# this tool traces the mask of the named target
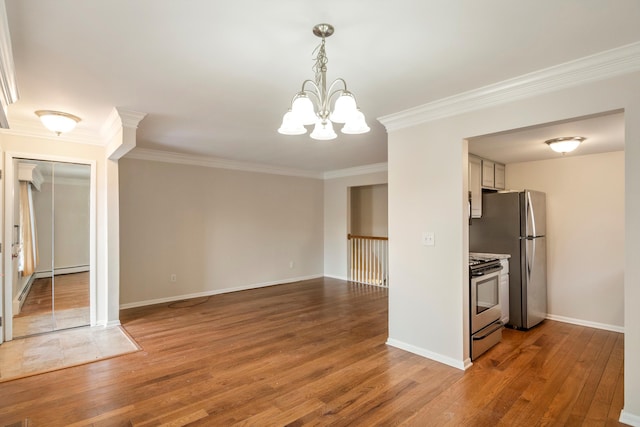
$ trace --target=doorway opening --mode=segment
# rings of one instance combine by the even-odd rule
[[[349,204],[348,263],[349,280],[351,281],[385,287],[389,286],[388,249],[388,184],[366,185],[349,188]]]

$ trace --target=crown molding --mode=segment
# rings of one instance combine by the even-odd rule
[[[440,119],[510,102],[588,83],[638,71],[640,70],[640,41],[530,73],[500,82],[438,100],[416,107],[377,118],[389,132]]]
[[[139,122],[148,114],[144,113],[125,109],[118,107],[114,107],[110,113],[101,129],[100,134],[103,140],[108,142],[112,140],[113,138],[121,129],[126,128],[137,129]]]
[[[264,164],[250,163],[230,160],[219,158],[198,156],[150,149],[136,148],[123,157],[129,159],[146,160],[178,164],[244,171],[251,172],[264,173],[277,175],[294,176],[309,178],[322,179],[324,175],[320,172],[278,167]]]
[[[338,178],[355,176],[367,174],[371,173],[388,172],[388,165],[385,161],[384,163],[380,163],[367,165],[343,169],[338,170],[328,171],[323,174],[324,179],[333,179]]]
[[[77,128],[70,132],[64,133],[59,136],[43,127],[39,121],[10,120],[10,129],[0,129],[1,134],[2,133],[33,138],[42,138],[52,140],[92,145],[101,146],[105,145],[103,138],[97,133]]]

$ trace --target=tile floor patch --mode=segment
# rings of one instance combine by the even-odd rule
[[[128,336],[120,326],[114,327],[85,327],[55,332],[13,340],[0,345],[0,382],[74,366],[139,351],[140,347]]]

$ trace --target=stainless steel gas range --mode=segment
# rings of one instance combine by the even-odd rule
[[[473,360],[501,341],[503,325],[501,321],[500,294],[500,288],[499,277],[502,267],[499,259],[489,258],[490,259],[470,257],[469,262],[470,290],[470,319],[471,359]]]

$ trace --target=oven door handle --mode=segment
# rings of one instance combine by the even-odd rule
[[[501,271],[503,267],[499,265],[488,269],[487,269],[483,271],[473,271],[472,269],[471,275],[472,277],[476,277],[487,276],[487,275]]]
[[[491,328],[491,330],[485,333],[481,336],[472,335],[472,339],[475,340],[481,340],[487,337],[498,330],[503,328],[505,324],[501,321],[497,321],[494,325],[495,326]]]

